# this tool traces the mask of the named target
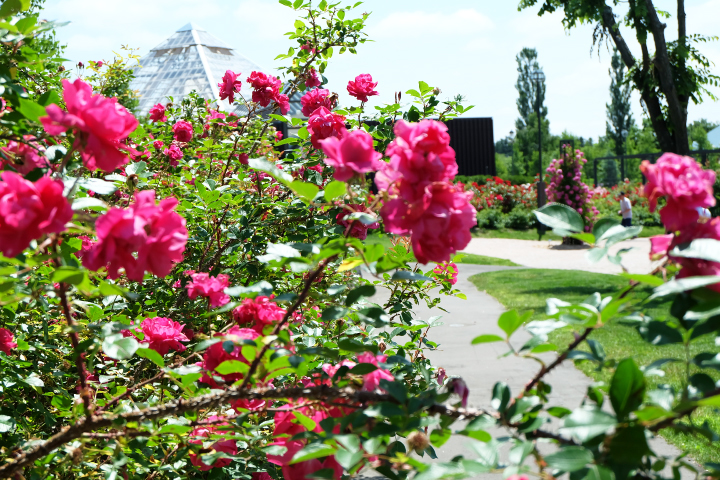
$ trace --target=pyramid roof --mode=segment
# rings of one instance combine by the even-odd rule
[[[174,102],[179,102],[193,90],[206,99],[218,101],[222,110],[233,111],[240,116],[248,112],[244,107],[231,107],[226,101],[219,101],[218,84],[227,70],[241,74],[242,82],[241,94],[249,100],[251,96],[250,87],[245,80],[252,71],[264,71],[261,67],[238,53],[231,47],[192,22],[179,29],[140,60],[140,66],[134,69],[135,77],[130,86],[140,94],[138,114],[147,114],[151,107],[158,103],[166,104],[171,96]],[[300,106],[292,101],[290,115]]]

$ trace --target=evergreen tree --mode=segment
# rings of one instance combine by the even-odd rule
[[[606,128],[607,136],[612,139],[615,145],[614,152],[617,156],[626,154],[626,140],[634,123],[631,112],[630,97],[631,92],[630,87],[625,81],[625,67],[617,50],[615,49],[612,56],[611,69],[608,70],[611,77],[610,91],[611,103],[606,105],[608,121],[606,123]]]
[[[520,53],[516,56],[518,76],[516,87],[518,94],[517,105],[520,116],[516,121],[516,142],[519,142],[517,150],[522,158],[525,174],[534,169],[531,163],[534,153],[541,147],[537,145],[537,136],[533,137],[529,134],[529,130],[534,129],[536,136],[538,129],[538,120],[535,114],[539,101],[542,124],[546,124],[547,109],[544,105],[546,87],[544,79],[538,86],[532,75],[533,71],[542,71],[537,60],[538,56],[536,48],[523,48]],[[545,127],[542,132],[545,133]]]

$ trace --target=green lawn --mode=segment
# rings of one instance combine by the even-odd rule
[[[507,308],[521,311],[534,310],[533,319],[544,319],[545,298],[554,297],[571,302],[581,301],[596,291],[606,296],[627,285],[627,280],[618,276],[577,271],[533,269],[521,269],[492,272],[476,275],[470,278],[475,285],[497,299]],[[603,345],[608,359],[618,359],[632,357],[641,367],[661,358],[684,358],[684,348],[680,345],[653,346],[643,341],[634,328],[616,322],[612,323],[592,333],[590,337]],[[709,442],[703,437],[678,433],[666,429],[661,434],[680,448],[687,449],[695,460],[702,463],[720,461],[720,446]],[[653,386],[664,383],[679,387],[684,377],[684,364],[677,363],[666,368],[666,377],[648,377],[648,382]],[[596,371],[596,364],[587,361],[577,363],[578,368],[590,377],[607,385],[612,375],[612,370]],[[694,413],[691,420],[698,426],[707,420],[715,431],[720,431],[720,415],[708,408]],[[712,336],[706,335],[691,345],[691,356],[703,351],[718,351]],[[647,313],[657,319],[668,317],[669,302],[651,304]],[[562,348],[572,342],[573,334],[569,330],[552,333],[550,340]],[[636,288],[636,295],[648,294],[648,288]],[[718,372],[703,370],[716,380],[720,379]],[[577,406],[565,405],[570,409]]]
[[[504,228],[502,229],[493,230],[485,229],[474,229],[472,233],[474,238],[501,238],[527,240],[538,240],[538,235],[536,229],[524,230],[517,230]],[[561,240],[561,238],[549,231],[543,235],[542,240]]]
[[[462,259],[456,263],[468,264],[483,265],[513,266],[521,266],[509,260],[500,258],[492,257],[485,256],[462,252],[458,255],[462,255]]]

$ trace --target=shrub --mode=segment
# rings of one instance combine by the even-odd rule
[[[530,210],[517,208],[508,214],[504,222],[505,227],[518,230],[526,230],[534,227],[536,223],[535,215]]]
[[[506,225],[507,216],[497,209],[485,209],[478,212],[477,217],[477,227],[483,229],[503,229]]]

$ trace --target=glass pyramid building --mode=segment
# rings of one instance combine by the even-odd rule
[[[247,109],[243,106],[230,107],[227,101],[219,101],[218,84],[227,70],[241,74],[242,84],[241,94],[249,101],[251,97],[251,90],[246,80],[252,71],[264,71],[270,73],[238,53],[234,49],[191,22],[181,28],[161,44],[154,48],[140,60],[140,66],[134,69],[135,78],[129,86],[140,94],[137,112],[142,115],[147,114],[151,107],[158,103],[166,104],[171,96],[178,103],[193,90],[206,99],[216,101],[222,110],[242,115],[247,114]],[[290,116],[301,115],[299,98],[292,98]]]

